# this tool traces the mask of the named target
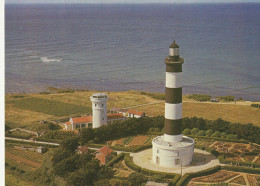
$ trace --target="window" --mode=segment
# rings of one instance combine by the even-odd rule
[[[81,128],[85,128],[86,126],[87,125],[83,124],[82,123]]]
[[[96,108],[96,103],[95,106]]]
[[[159,153],[159,149],[157,149],[157,153]]]
[[[88,128],[92,128],[92,123],[88,123]]]
[[[103,103],[102,106],[103,108]]]
[[[177,165],[181,162],[180,161],[179,159],[175,159],[175,165]]]
[[[76,129],[80,128],[80,123],[79,125],[75,125]]]
[[[104,121],[104,116],[103,119]]]

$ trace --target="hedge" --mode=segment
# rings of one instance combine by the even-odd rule
[[[126,153],[124,157],[125,164],[131,169],[139,173],[140,173],[140,172],[142,168],[134,164],[133,161],[132,161],[129,153]]]
[[[114,163],[118,162],[118,161],[123,159],[125,154],[124,153],[120,153],[120,154],[116,156],[106,164],[106,166],[110,166],[114,165]]]
[[[230,164],[235,165],[239,164],[239,166],[253,166],[255,168],[260,168],[260,164],[248,162],[246,162],[238,161],[240,162],[232,160],[227,160],[221,157],[219,158],[218,158],[220,162],[221,163],[226,164]]]
[[[145,168],[141,168],[140,173],[142,173],[146,175],[152,176],[153,175],[161,175],[166,178],[170,179],[176,177],[174,176],[179,176],[178,174],[172,173],[160,172],[152,170],[149,170]]]
[[[260,174],[260,168],[251,168],[236,166],[224,166],[220,167],[224,170],[226,170],[240,172],[244,172],[254,174]]]
[[[171,181],[169,185],[171,186],[175,186],[179,180],[181,176],[182,175],[177,174]]]
[[[244,139],[234,139],[220,138],[214,137],[200,136],[190,135],[186,135],[192,138],[199,138],[208,139],[212,139],[216,141],[224,141],[228,142],[241,143],[249,143],[249,141]]]
[[[151,176],[156,175],[160,175],[164,177],[169,179],[173,179],[174,180],[170,182],[172,183],[176,183],[180,177],[180,175],[178,174],[172,173],[160,172],[152,170],[147,170],[149,169],[139,167],[138,165],[134,164],[131,158],[129,153],[126,153],[124,157],[125,163],[129,168],[137,172],[141,173],[145,175]]]
[[[220,170],[221,170],[221,166],[218,165],[218,166],[213,167],[208,169],[197,172],[191,173],[187,173],[179,179],[179,181],[175,184],[178,186],[180,186],[187,185],[187,184],[190,180],[191,179],[195,177],[199,177],[207,175],[212,174]]]

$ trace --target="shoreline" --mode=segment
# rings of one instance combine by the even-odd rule
[[[66,91],[69,90],[77,92],[78,91],[90,91],[111,92],[125,92],[132,91],[141,92],[154,93],[158,93],[162,94],[165,92],[153,92],[145,90],[138,90],[134,89],[124,90],[112,90],[114,91],[106,90],[101,90],[95,89],[88,87],[82,87],[79,89],[78,87],[66,86],[49,86],[45,85],[39,86],[38,84],[38,88],[37,90],[34,86],[34,89],[28,89],[25,91],[20,90],[12,91],[7,91],[6,90],[5,95],[27,94],[39,94],[43,92],[56,93],[60,93],[57,91],[62,91],[62,90]],[[244,100],[244,99],[241,101],[232,101],[228,102],[222,101],[218,102],[202,101],[202,102],[190,99],[186,100],[183,100],[183,102],[192,103],[196,103],[215,104],[229,104],[246,105],[250,105],[254,103],[260,103],[260,101]],[[206,94],[208,93],[197,93],[199,92],[189,93],[186,92],[182,94],[185,96],[193,94]],[[207,95],[209,95],[213,97],[217,97],[218,96],[213,96],[209,94]],[[67,92],[63,92],[61,93],[65,93]],[[233,96],[235,95],[230,95]],[[56,88],[56,92],[55,90]]]
[[[68,83],[57,83],[41,82],[39,83],[23,80],[5,79],[5,95],[14,94],[36,94],[48,91],[49,87],[60,89],[71,89],[75,91],[83,90],[85,91],[89,90],[96,91],[121,92],[134,90],[135,91],[141,91],[155,93],[164,93],[164,88],[162,83],[162,87],[156,86],[152,86],[152,84],[144,83],[139,83],[141,85],[136,85],[137,83],[132,83],[132,86],[119,86],[123,84],[121,83],[103,86],[98,86],[98,83],[92,85],[87,82],[84,84],[76,83],[72,82]],[[253,93],[249,93],[245,91],[238,91],[230,89],[226,89],[221,87],[217,88],[213,87],[200,86],[188,85],[183,85],[183,95],[198,94],[202,94],[211,95],[212,97],[232,95],[237,99],[242,97],[244,101],[260,102],[260,95],[258,95]],[[123,83],[126,84],[128,83]]]

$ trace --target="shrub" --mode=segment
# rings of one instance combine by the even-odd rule
[[[205,101],[210,101],[211,97],[210,95],[196,94],[191,94],[193,95],[189,95],[188,98],[193,99],[197,101],[202,101],[200,102]]]
[[[225,137],[228,139],[237,139],[237,135],[230,134]]]
[[[217,131],[213,133],[211,137],[220,137],[220,133],[221,132]]]
[[[258,108],[260,108],[260,104],[251,104],[251,107]]]
[[[225,138],[227,137],[227,133],[226,132],[222,132],[220,135],[220,137]]]
[[[194,135],[198,133],[199,131],[199,129],[198,128],[194,128],[190,131],[191,135]]]
[[[229,96],[221,96],[218,98],[222,101],[231,102],[229,101],[234,101],[235,97],[236,96],[227,95]]]
[[[192,131],[188,128],[187,128],[181,133],[184,135],[190,135],[190,131]]]
[[[205,136],[205,131],[204,130],[200,130],[196,135],[197,136]]]
[[[211,135],[212,137],[213,131],[214,130],[210,129],[206,131],[205,134],[205,135],[210,137]]]
[[[140,185],[144,183],[148,180],[148,178],[139,173],[131,173],[128,178],[128,183],[129,181],[130,185],[135,186]]]

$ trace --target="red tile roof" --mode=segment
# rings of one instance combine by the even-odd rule
[[[122,113],[113,113],[111,114],[107,114],[107,119],[109,120],[114,119],[125,118]]]
[[[69,125],[71,124],[71,122],[67,122],[64,124]]]
[[[74,124],[77,123],[81,123],[92,122],[92,116],[86,116],[84,117],[80,117],[72,118],[72,120]]]
[[[127,110],[129,111],[127,112],[135,115],[139,115],[140,116],[144,114],[144,112],[140,112],[133,110]]]
[[[106,146],[103,147],[97,151],[99,152],[103,155],[106,156],[112,153],[114,151],[112,149]]]

